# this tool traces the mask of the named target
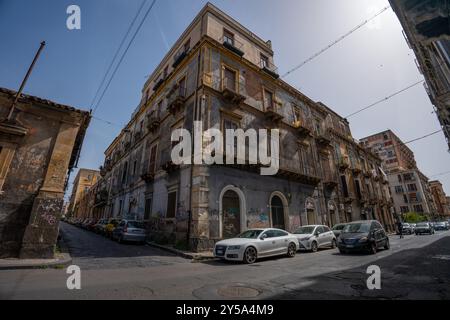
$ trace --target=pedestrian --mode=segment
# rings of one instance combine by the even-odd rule
[[[404,238],[403,237],[403,231],[402,222],[399,220],[397,224],[398,231],[400,236],[400,239]]]

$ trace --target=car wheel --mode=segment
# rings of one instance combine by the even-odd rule
[[[333,239],[332,241],[331,248],[334,249],[335,249],[337,245],[336,240],[337,239]]]
[[[288,247],[288,249],[287,256],[290,257],[294,257],[296,253],[297,248],[296,247],[295,243],[290,243]]]
[[[245,251],[243,261],[247,264],[251,264],[255,262],[257,258],[257,252],[255,248],[253,247],[248,247]]]
[[[384,247],[385,250],[389,250],[390,248],[390,244],[389,239],[387,239]]]
[[[313,241],[311,245],[311,251],[313,252],[317,252],[318,248],[317,242],[315,241]]]
[[[370,254],[376,254],[377,252],[377,247],[374,241],[370,246],[369,250]]]

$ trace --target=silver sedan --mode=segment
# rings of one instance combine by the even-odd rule
[[[299,246],[297,238],[293,235],[281,229],[268,228],[266,229],[252,229],[245,231],[236,237],[217,242],[214,249],[214,256],[225,260],[242,261],[249,264],[253,263],[259,258],[280,255],[286,255],[289,257],[294,257]]]

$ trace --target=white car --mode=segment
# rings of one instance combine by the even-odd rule
[[[300,227],[292,233],[298,238],[300,247],[298,248],[301,250],[309,250],[315,252],[322,247],[327,247],[336,248],[337,244],[336,237],[332,230],[328,227],[324,225],[309,225]]]
[[[214,256],[222,259],[236,261],[242,261],[248,264],[254,263],[259,258],[280,255],[286,255],[289,257],[294,257],[299,246],[297,238],[293,235],[281,229],[268,228],[264,229],[251,229],[243,232],[235,238],[228,239],[217,242],[214,249]]]

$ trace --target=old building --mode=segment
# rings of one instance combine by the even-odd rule
[[[394,223],[390,209],[390,197],[386,179],[380,172],[381,160],[363,148],[352,138],[348,122],[322,103],[316,103],[278,77],[271,41],[264,41],[211,4],[207,4],[188,27],[149,78],[142,89],[142,100],[126,126],[105,151],[105,162],[101,169],[105,186],[101,190],[107,197],[104,216],[125,217],[147,221],[150,235],[154,240],[188,244],[194,251],[210,248],[217,240],[235,235],[248,228],[272,226],[292,230],[301,225],[319,223],[331,225],[352,220],[378,218],[389,229]],[[280,135],[279,170],[275,176],[260,176],[260,165],[244,164],[227,165],[187,164],[175,165],[171,157],[172,148],[171,133],[176,129],[182,128],[194,133],[194,121],[199,122],[205,131],[210,128],[221,129],[279,129]],[[208,145],[212,139],[205,137],[202,145]],[[195,142],[193,142],[194,155],[188,159],[196,158]]]
[[[434,202],[428,184],[428,179],[417,167],[414,154],[392,130],[387,130],[382,132],[360,139],[361,146],[371,151],[382,159],[382,167],[387,175],[395,208],[396,214],[404,214],[410,212],[424,213],[434,215],[435,211]]]
[[[450,213],[448,199],[442,186],[441,182],[437,180],[434,180],[429,182],[429,186],[431,191],[436,208],[437,214],[441,219],[446,219],[450,218]]]
[[[73,217],[80,218],[86,215],[85,208],[80,208],[79,203],[81,198],[83,198],[84,194],[87,194],[92,186],[95,185],[100,177],[100,172],[97,170],[81,168],[78,172],[73,183],[73,186],[69,204],[68,211],[69,215]]]
[[[447,141],[450,150],[450,28],[448,6],[448,1],[442,1],[424,0],[420,1],[400,0],[389,0],[392,8],[396,14],[403,28],[405,39],[410,47],[414,52],[416,56],[416,63],[419,70],[424,76],[426,81],[424,85],[430,99],[435,108],[435,110]]]
[[[29,95],[21,95],[11,115],[11,108],[16,92],[0,87],[0,138],[0,257],[42,258],[53,257],[54,246],[57,238],[59,218],[63,207],[63,200],[68,174],[76,163],[90,118],[90,113],[67,106]]]

